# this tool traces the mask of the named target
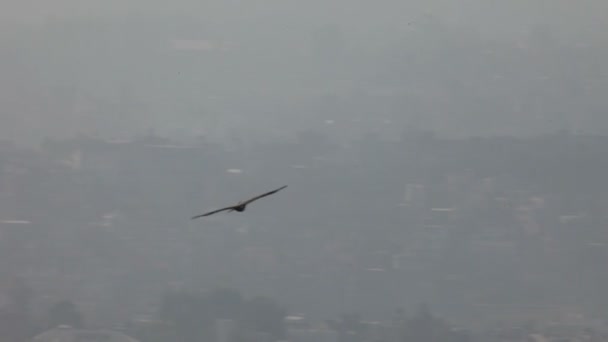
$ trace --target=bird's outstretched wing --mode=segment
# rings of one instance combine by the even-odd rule
[[[286,185],[279,188],[269,192],[259,195],[247,200],[240,203],[242,205],[246,205],[261,198],[271,195],[287,187],[287,185]]]
[[[259,199],[273,194],[287,187],[287,185],[286,185],[274,190],[254,197],[248,200],[240,202],[238,204],[211,211],[204,214],[198,215],[191,218],[191,220],[197,219],[198,218],[207,216],[220,212],[228,210],[237,210],[235,209],[240,207],[240,208],[244,210],[244,207],[254,201]],[[238,210],[241,211],[243,210]]]
[[[192,217],[191,220],[197,219],[198,218],[207,216],[220,212],[232,209],[234,209],[234,206],[231,206],[227,207],[215,210],[202,214],[195,216]]]

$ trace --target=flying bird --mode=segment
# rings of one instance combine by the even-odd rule
[[[235,205],[226,207],[208,212],[200,215],[195,216],[191,218],[193,220],[198,218],[207,216],[224,211],[228,210],[229,212],[234,211],[241,212],[245,211],[247,205],[257,200],[262,198],[273,194],[287,187],[286,185],[279,188],[263,194],[256,196],[245,201],[240,202]]]

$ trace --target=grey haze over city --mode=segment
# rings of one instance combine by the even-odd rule
[[[608,1],[474,0],[322,0],[31,1],[3,0],[0,6],[0,306],[0,342],[50,341],[233,342],[339,342],[608,341],[608,181]],[[281,191],[239,207],[240,202],[286,185]],[[231,205],[238,210],[200,217],[196,216]]]
[[[239,138],[247,140],[287,138],[303,128],[340,130],[342,136],[369,130],[391,132],[409,122],[453,135],[530,134],[549,131],[560,125],[594,131],[607,128],[602,114],[596,114],[605,103],[606,84],[603,77],[608,5],[601,1],[584,1],[573,5],[571,1],[365,1],[361,0],[307,1],[175,1],[170,4],[156,1],[68,1],[40,2],[5,0],[2,13],[2,104],[8,121],[2,133],[27,142],[46,136],[72,136],[81,132],[115,139],[152,130],[181,139],[199,135],[223,141]],[[327,127],[327,120],[333,120],[335,127]],[[533,53],[527,47],[539,49]]]

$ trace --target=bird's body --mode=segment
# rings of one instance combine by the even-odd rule
[[[287,187],[286,185],[274,190],[254,197],[245,201],[240,202],[235,205],[226,207],[208,212],[204,214],[198,215],[191,218],[193,220],[202,217],[208,216],[219,212],[226,211],[230,212],[232,211],[243,212],[246,210],[246,206],[254,201],[259,199],[273,194]]]

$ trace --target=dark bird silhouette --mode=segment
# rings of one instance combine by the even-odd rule
[[[228,212],[234,211],[241,212],[245,211],[247,205],[257,200],[262,198],[273,194],[287,187],[286,185],[279,188],[269,192],[256,196],[245,201],[240,202],[235,205],[226,207],[208,212],[200,215],[195,216],[191,218],[193,220],[198,218],[207,216],[224,211],[230,211]]]

